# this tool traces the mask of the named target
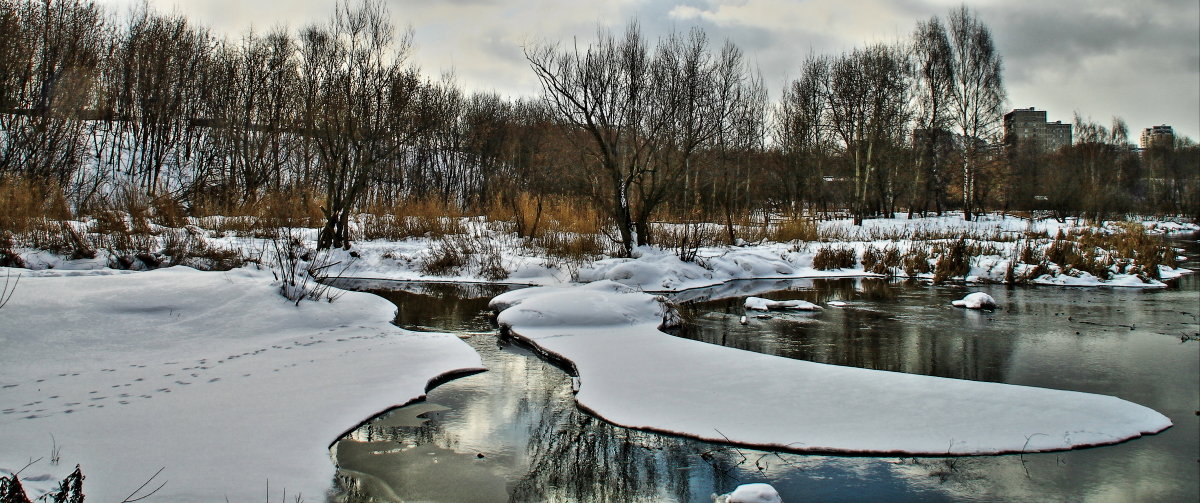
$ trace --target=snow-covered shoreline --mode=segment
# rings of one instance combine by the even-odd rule
[[[613,424],[718,442],[789,451],[881,455],[977,455],[1064,450],[1117,443],[1168,428],[1172,421],[1151,409],[1110,396],[834,366],[749,352],[671,336],[658,331],[667,311],[657,298],[610,281],[575,287],[545,287],[520,290],[496,297],[492,304],[508,332],[543,353],[564,361],[578,373],[577,405]]]
[[[498,283],[536,286],[584,283],[608,279],[653,292],[675,292],[712,287],[739,280],[909,276],[903,267],[892,265],[884,275],[863,265],[867,251],[895,248],[901,255],[913,250],[931,250],[959,239],[989,252],[971,256],[964,272],[944,279],[969,283],[1006,283],[1016,276],[1022,284],[1057,286],[1147,288],[1163,288],[1166,281],[1193,272],[1186,269],[1160,266],[1157,280],[1140,270],[1136,273],[1124,270],[1131,258],[1101,252],[1114,263],[1104,278],[1068,265],[1042,262],[1020,263],[1017,259],[1023,247],[1032,249],[1040,257],[1054,243],[1057,233],[1089,228],[1098,232],[1118,232],[1128,223],[1105,224],[1095,227],[1079,221],[1032,220],[986,214],[971,222],[949,215],[941,217],[878,219],[866,220],[862,226],[852,226],[849,220],[819,221],[820,233],[832,242],[774,242],[742,243],[737,246],[707,246],[696,249],[695,260],[681,260],[675,251],[653,246],[638,247],[631,258],[598,256],[570,259],[553,256],[509,231],[504,225],[472,216],[458,219],[464,235],[452,236],[477,248],[462,254],[463,265],[432,272],[426,265],[435,260],[445,238],[434,236],[358,241],[348,250],[332,250],[329,260],[340,264],[336,272],[347,278],[413,281]],[[270,239],[202,229],[198,224],[215,225],[224,220],[218,216],[193,220],[185,232],[214,249],[234,251],[246,257],[265,258],[273,253]],[[43,250],[19,247],[12,250],[33,270],[104,270],[112,260],[102,253],[95,258],[74,260]],[[826,270],[816,267],[815,256],[825,247],[847,248],[860,258],[847,268]],[[1148,220],[1140,223],[1151,235],[1200,231],[1197,223]],[[922,281],[934,280],[932,268],[938,258],[930,254],[926,262],[930,272],[913,273],[912,277]],[[315,242],[316,229],[292,229],[296,236],[310,243]],[[78,221],[73,224],[80,232],[88,226]],[[158,228],[166,236],[172,229]],[[130,256],[135,268],[142,265]]]
[[[165,469],[154,483],[168,482],[155,498],[163,502],[260,501],[269,482],[273,498],[302,494],[308,500],[322,500],[336,471],[329,457],[329,445],[347,431],[383,410],[423,397],[427,386],[455,373],[481,369],[480,356],[454,335],[408,332],[391,325],[395,306],[372,294],[346,292],[334,303],[305,302],[299,308],[279,295],[269,272],[246,269],[208,273],[178,267],[134,274],[87,274],[63,277],[23,276],[12,300],[0,313],[0,443],[0,468],[16,471],[32,459],[43,458],[22,473],[33,498],[81,463],[88,500],[119,501],[161,468]],[[62,462],[51,466],[52,434]]]

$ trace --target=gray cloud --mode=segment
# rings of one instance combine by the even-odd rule
[[[561,0],[385,0],[400,26],[412,25],[417,45],[413,60],[432,76],[452,67],[464,87],[513,95],[533,95],[539,88],[523,58],[520,47],[525,43],[591,41],[599,24],[617,30],[636,17],[650,39],[697,26],[706,30],[715,45],[728,38],[744,50],[748,59],[757,63],[774,96],[810,52],[836,54],[872,42],[893,42],[907,37],[918,20],[942,16],[962,0],[686,0],[674,1],[608,0],[588,2]],[[1073,111],[1106,120],[1113,115],[1123,116],[1134,129],[1161,123],[1171,124],[1182,134],[1200,138],[1200,4],[1193,0],[980,0],[969,4],[991,29],[1005,62],[1005,76],[1012,104],[1049,110],[1052,118],[1069,120]],[[236,35],[252,25],[261,31],[282,23],[295,27],[324,20],[333,8],[330,0],[150,0],[152,5],[165,10],[176,9],[219,32]],[[136,0],[100,0],[105,4],[128,5]]]

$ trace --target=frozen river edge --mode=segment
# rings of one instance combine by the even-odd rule
[[[753,447],[800,452],[891,455],[982,455],[1065,450],[1118,443],[1166,429],[1173,423],[1165,416],[1144,406],[1104,395],[835,366],[771,356],[674,337],[659,331],[668,310],[657,297],[608,281],[573,287],[542,287],[509,292],[492,300],[500,324],[511,334],[541,352],[570,364],[578,375],[577,405],[615,425]]]

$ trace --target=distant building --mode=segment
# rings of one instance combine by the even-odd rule
[[[1142,149],[1147,149],[1155,147],[1165,147],[1170,148],[1174,143],[1174,138],[1173,127],[1166,125],[1159,125],[1148,128],[1145,128],[1141,133],[1139,145]]]
[[[1047,112],[1036,110],[1032,107],[1027,109],[1015,109],[1004,115],[1005,144],[1009,147],[1024,146],[1031,146],[1038,151],[1044,152],[1057,150],[1072,143],[1072,124],[1056,121],[1052,123],[1047,122]]]
[[[1043,138],[1043,145],[1046,150],[1051,151],[1055,151],[1065,146],[1071,145],[1073,139],[1072,124],[1059,121],[1045,124],[1045,135]]]

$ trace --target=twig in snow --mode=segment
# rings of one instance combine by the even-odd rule
[[[51,465],[57,466],[60,461],[60,454],[61,446],[57,446],[56,440],[53,434],[50,434],[52,441],[52,450],[51,457],[50,461]]]
[[[121,503],[131,503],[149,498],[160,490],[166,485],[167,481],[165,481],[152,491],[142,496],[133,498],[155,479],[166,467],[161,467],[158,471],[122,501]]]
[[[21,274],[18,274],[15,280],[12,280],[11,286],[10,288],[11,271],[7,271],[4,286],[0,290],[0,308],[3,308],[11,299],[21,278]]]

